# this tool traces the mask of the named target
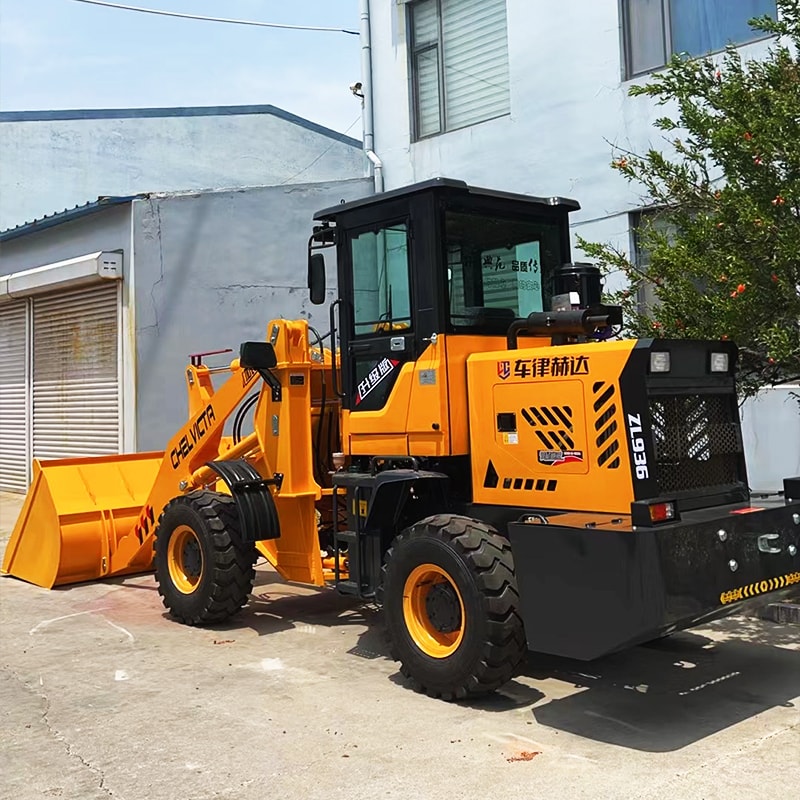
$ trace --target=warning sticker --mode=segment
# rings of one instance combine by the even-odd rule
[[[740,586],[724,592],[720,593],[720,603],[723,605],[742,600],[748,599],[755,596],[800,583],[800,572],[795,572],[755,582],[744,586]]]

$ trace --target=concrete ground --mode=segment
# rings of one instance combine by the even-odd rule
[[[521,676],[492,698],[452,705],[417,695],[405,687],[384,647],[379,613],[330,592],[286,586],[267,567],[260,567],[252,600],[235,622],[214,628],[192,629],[168,620],[150,575],[47,591],[5,576],[0,581],[0,744],[0,798],[119,798],[123,800],[289,799],[460,798],[682,798],[766,798],[795,796],[800,782],[800,627],[738,617],[588,664],[532,656]],[[4,493],[0,497],[0,544],[4,547],[22,498]]]

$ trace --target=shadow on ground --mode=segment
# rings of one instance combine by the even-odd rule
[[[254,588],[248,602],[241,612],[226,622],[206,627],[209,631],[228,632],[247,627],[262,636],[302,626],[315,626],[329,628],[337,628],[354,625],[367,626],[367,630],[361,637],[368,641],[381,639],[377,608],[355,598],[341,595],[329,588],[318,588],[288,584],[273,571],[257,570]]]
[[[714,639],[686,631],[592,662],[583,662],[531,653],[516,678],[492,695],[464,703],[469,707],[493,713],[530,707],[531,721],[586,738],[646,752],[665,752],[677,750],[777,706],[800,705],[800,651],[785,648],[800,641],[800,628],[735,616],[713,624]],[[389,658],[379,609],[327,590],[285,595],[286,584],[265,574],[259,581],[248,607],[231,623],[213,628],[222,632],[245,626],[263,635],[301,625],[326,626],[356,625],[366,627],[349,653],[357,658]],[[399,671],[388,678],[410,692]]]
[[[738,618],[726,622],[733,633],[722,642],[686,632],[592,662],[579,662],[531,653],[519,679],[524,683],[555,679],[571,685],[573,692],[535,704],[530,712],[538,724],[601,742],[648,752],[666,752],[680,749],[774,707],[800,705],[800,652],[779,647],[784,638],[797,642],[798,632],[787,632],[785,627],[749,623]],[[481,701],[481,708],[504,710],[507,704],[500,698]],[[738,628],[744,629],[740,638]]]

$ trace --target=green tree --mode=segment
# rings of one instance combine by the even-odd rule
[[[765,58],[745,61],[733,46],[721,56],[692,59],[674,56],[666,68],[629,93],[654,98],[667,114],[654,125],[666,134],[666,153],[651,148],[644,155],[615,150],[612,167],[631,183],[644,189],[644,208],[653,212],[641,215],[640,244],[650,257],[645,269],[614,247],[580,240],[581,249],[608,271],[622,270],[631,287],[611,297],[625,308],[627,332],[635,336],[730,339],[740,346],[739,385],[744,397],[763,387],[800,377],[800,3],[796,0],[777,0],[779,20],[762,17],[749,24],[776,37]],[[646,308],[637,303],[637,288],[645,281],[651,282],[654,301]]]

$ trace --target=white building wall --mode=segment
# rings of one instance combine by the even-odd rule
[[[405,5],[394,0],[371,0],[372,48],[376,151],[384,163],[387,190],[439,175],[460,179],[476,185],[542,196],[559,195],[577,198],[583,209],[573,215],[573,223],[582,225],[581,235],[589,235],[593,225],[640,206],[639,193],[610,168],[613,144],[642,153],[650,144],[662,148],[662,134],[651,127],[654,120],[665,113],[646,98],[630,98],[627,93],[634,81],[623,81],[621,25],[618,0],[571,0],[567,3],[554,3],[549,0],[507,0],[511,101],[510,115],[415,142],[410,142],[410,114]],[[748,57],[764,52],[768,44],[759,41],[741,49]]]
[[[756,397],[744,402],[741,412],[744,442],[748,465],[750,485],[754,490],[773,491],[781,489],[783,477],[800,476],[800,385],[776,387],[761,391]]]
[[[577,199],[583,208],[572,215],[573,232],[591,241],[611,242],[627,252],[631,248],[628,213],[641,205],[641,193],[610,168],[612,145],[642,153],[650,146],[665,150],[663,134],[653,128],[653,121],[666,112],[647,98],[627,96],[633,81],[624,81],[619,0],[571,0],[562,4],[544,0],[507,0],[511,104],[510,115],[412,143],[405,5],[394,0],[371,0],[371,20],[376,152],[383,161],[386,190],[440,175],[460,179],[474,185],[541,196],[560,195]],[[764,411],[764,401],[749,405],[743,417],[751,483],[761,489],[781,488],[772,457],[763,443],[782,429],[795,431],[800,423],[798,405],[777,400],[769,404],[769,416]],[[746,57],[757,57],[765,52],[770,42],[761,41],[740,48]],[[607,288],[618,288],[622,277],[609,276]],[[580,261],[582,254],[574,247],[573,258]]]

